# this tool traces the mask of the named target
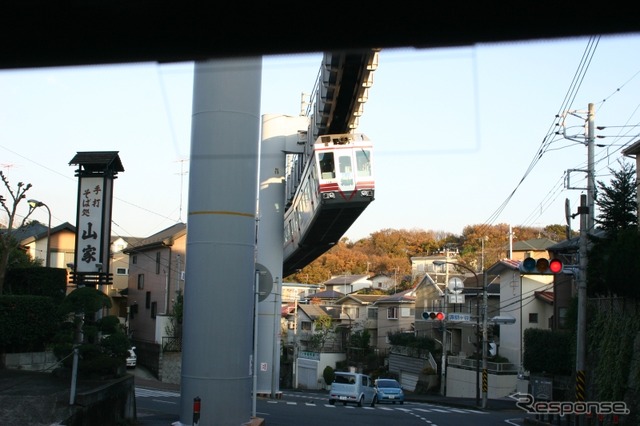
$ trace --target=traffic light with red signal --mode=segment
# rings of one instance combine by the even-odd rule
[[[558,259],[550,259],[542,258],[536,259],[529,257],[520,262],[519,269],[521,273],[526,274],[541,274],[545,275],[556,274],[563,272],[563,266],[562,262]]]
[[[431,320],[442,321],[446,318],[446,315],[442,312],[435,312],[437,311],[430,312],[426,312],[426,311],[422,313],[422,315],[423,319],[427,320]]]

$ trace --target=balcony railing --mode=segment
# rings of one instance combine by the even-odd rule
[[[471,369],[476,370],[478,362],[482,363],[482,360],[452,356],[448,356],[447,361],[449,366],[456,366],[467,369]],[[510,363],[503,363],[487,362],[487,369],[492,372],[498,373],[509,372],[517,372],[518,368],[514,364]]]

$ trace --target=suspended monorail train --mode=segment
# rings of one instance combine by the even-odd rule
[[[306,164],[294,194],[287,206],[284,219],[284,241],[283,278],[306,266],[337,243],[344,234],[365,209],[374,199],[374,181],[372,157],[373,146],[370,140],[364,134],[335,134],[319,136],[313,146],[313,150]]]

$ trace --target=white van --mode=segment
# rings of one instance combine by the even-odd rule
[[[376,391],[374,385],[374,381],[367,375],[357,373],[345,372],[335,372],[335,377],[329,392],[329,404],[333,405],[337,402],[341,402],[345,405],[348,403],[354,403],[361,407],[365,404],[367,404],[373,407],[376,401]]]

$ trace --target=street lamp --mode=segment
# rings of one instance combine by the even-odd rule
[[[51,227],[51,212],[48,206],[44,203],[40,201],[32,199],[30,199],[27,201],[30,207],[30,214],[35,208],[43,206],[47,209],[48,215],[47,241],[46,255],[45,266],[48,267],[50,266],[50,239],[51,233],[50,235]]]
[[[485,280],[481,288],[478,276],[474,270],[464,264],[453,262],[437,260],[433,260],[433,265],[437,266],[441,266],[445,264],[449,264],[461,267],[469,271],[474,275],[476,282],[476,290],[482,289],[483,293],[483,319],[482,334],[483,338],[482,343],[483,380],[486,373],[486,345],[487,335],[486,328],[487,330],[486,313],[487,296],[486,287],[486,274],[484,274]],[[480,364],[479,360],[476,360],[476,404],[479,405],[480,401],[479,380],[480,372],[479,368]],[[476,333],[480,325],[479,322],[480,315],[479,314],[479,299],[476,294],[477,319],[476,320]],[[486,394],[483,390],[483,407],[486,407]]]

